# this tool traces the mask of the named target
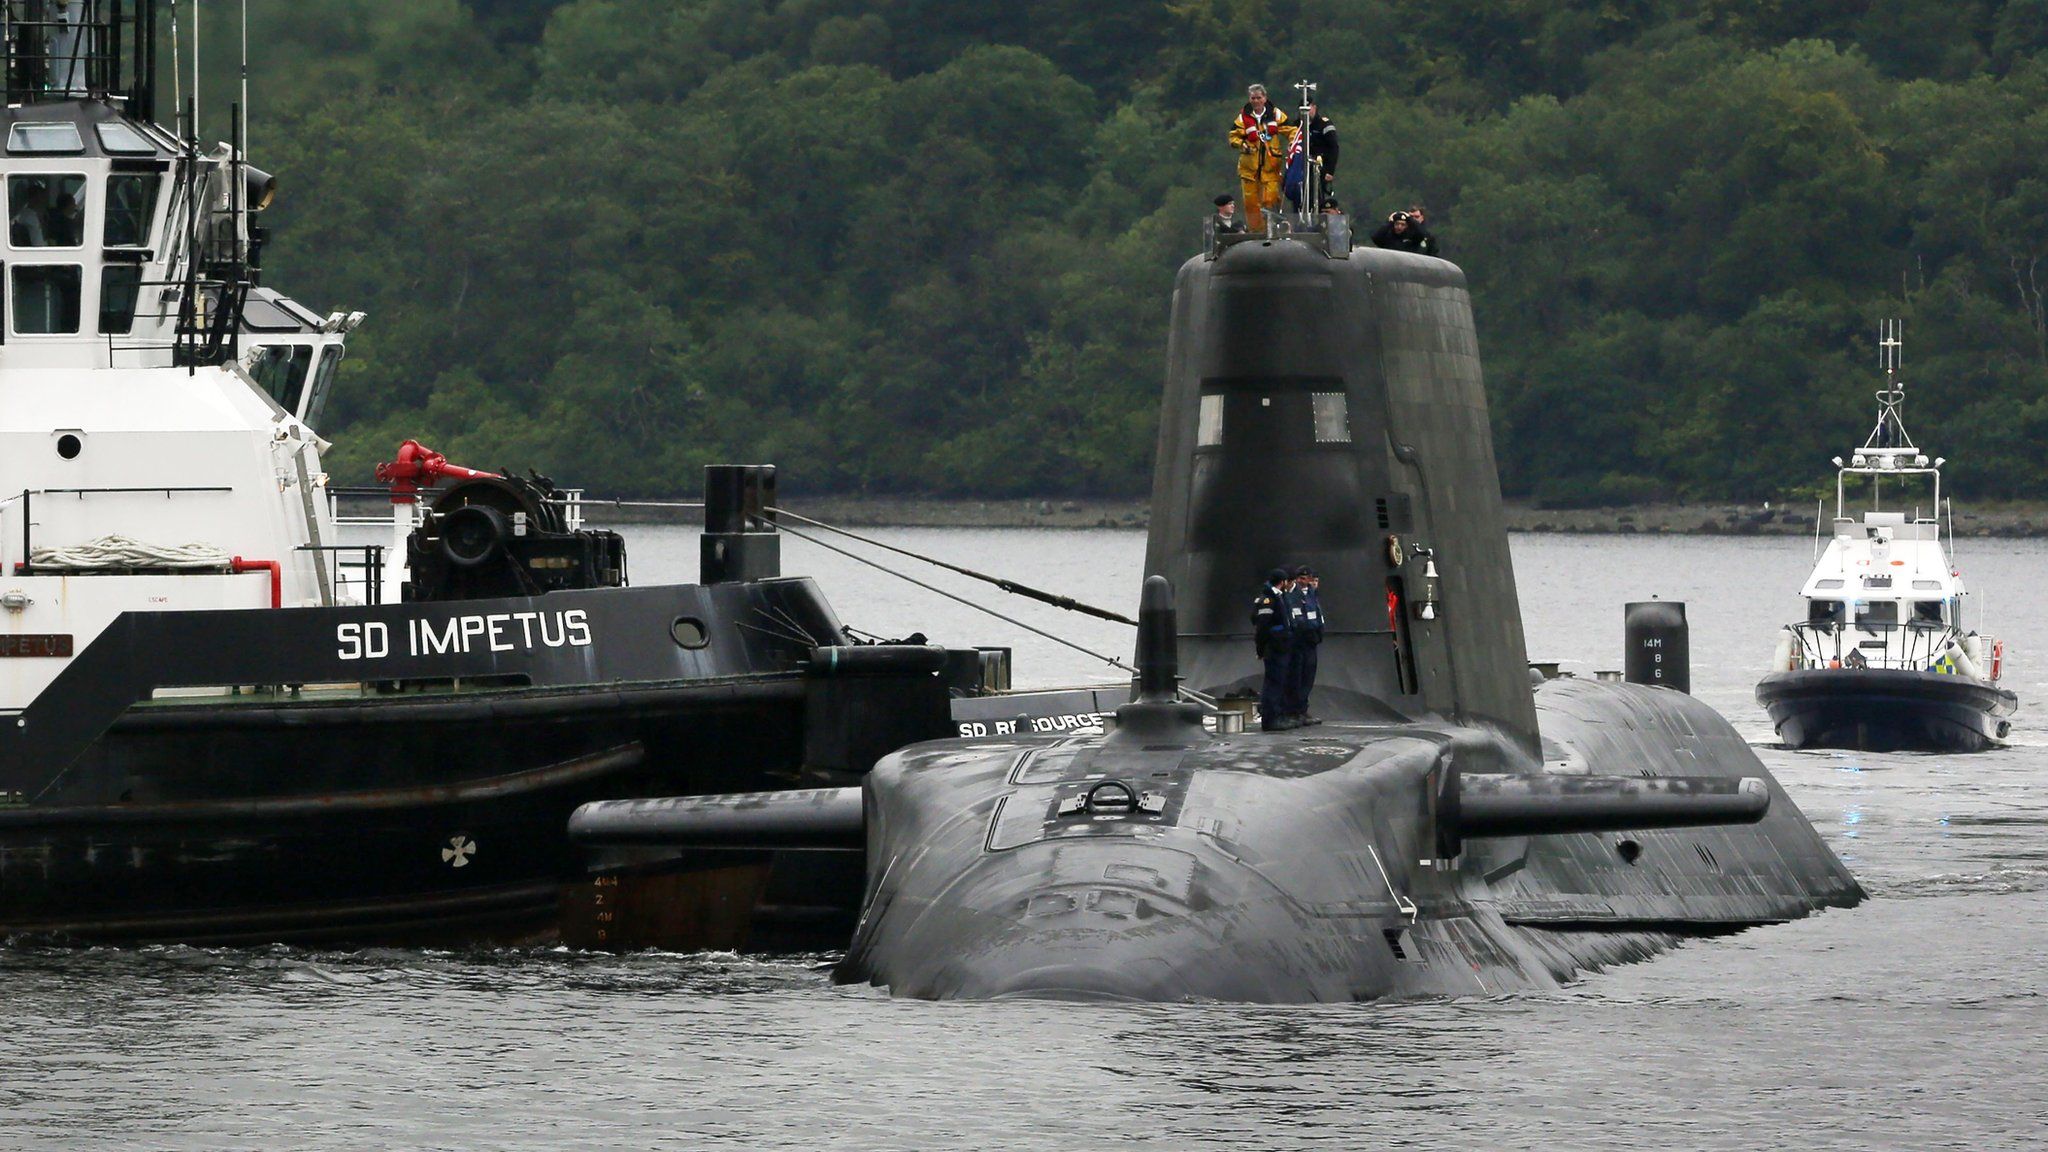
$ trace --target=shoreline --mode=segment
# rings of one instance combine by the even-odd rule
[[[796,496],[785,497],[782,504],[798,514],[833,525],[851,527],[1143,529],[1149,526],[1150,512],[1148,500],[1021,498],[993,500],[896,497]],[[1521,501],[1507,501],[1503,507],[1507,531],[1525,533],[1813,536],[1813,508],[1778,504],[1656,504],[1593,509],[1546,509]],[[2048,503],[2016,502],[1960,508],[1953,519],[1956,536],[2023,538],[2048,536]],[[698,510],[616,507],[592,503],[585,514],[595,524],[696,523],[702,519]]]

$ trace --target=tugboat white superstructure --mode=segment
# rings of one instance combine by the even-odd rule
[[[2004,644],[1969,629],[1964,584],[1943,546],[1941,465],[1914,444],[1903,423],[1904,384],[1898,377],[1900,342],[1897,320],[1882,328],[1880,346],[1886,380],[1874,429],[1846,463],[1838,457],[1837,503],[1832,538],[1804,585],[1807,618],[1782,630],[1772,669],[1755,690],[1787,747],[1830,747],[1877,751],[1977,751],[1994,745],[2005,736],[2018,699],[2000,686]],[[1887,481],[1903,494],[1918,484],[1931,500],[1923,509],[1887,510],[1880,506]],[[1871,507],[1853,518],[1846,504],[1851,477],[1870,483]]]
[[[583,528],[550,482],[455,468],[413,443],[381,471],[405,517],[388,572],[377,547],[337,541],[316,426],[356,313],[317,314],[260,284],[257,216],[275,190],[235,144],[201,145],[190,98],[168,130],[153,116],[159,5],[151,0],[0,0],[7,106],[0,114],[0,170],[9,220],[0,278],[0,937],[122,941],[448,943],[558,937],[571,910],[586,942],[614,940],[613,888],[590,885],[563,834],[568,813],[587,800],[661,792],[783,788],[801,775],[857,774],[901,743],[954,732],[947,694],[979,656],[905,644],[842,656],[843,629],[811,580],[780,577],[772,466],[709,468],[702,583],[626,588],[623,540]],[[782,856],[681,862],[649,905],[684,946],[764,945],[807,916],[833,875]]]

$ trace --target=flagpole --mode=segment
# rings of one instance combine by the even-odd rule
[[[1311,226],[1320,216],[1320,181],[1315,162],[1308,150],[1308,134],[1311,124],[1310,110],[1318,84],[1304,79],[1294,84],[1301,96],[1300,119],[1296,127],[1294,146],[1300,149],[1303,162],[1303,189],[1301,199],[1306,224]]]

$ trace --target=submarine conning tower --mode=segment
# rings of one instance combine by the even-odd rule
[[[1309,565],[1318,574],[1328,629],[1320,649],[1314,711],[1332,718],[1365,720],[1434,714],[1498,729],[1532,752],[1537,746],[1535,712],[1501,503],[1475,331],[1463,272],[1442,259],[1374,248],[1329,247],[1319,232],[1271,239],[1232,237],[1181,267],[1174,292],[1146,571],[1165,575],[1179,592],[1180,664],[1185,683],[1209,693],[1256,692],[1261,669],[1255,654],[1248,606],[1265,573],[1276,566]]]

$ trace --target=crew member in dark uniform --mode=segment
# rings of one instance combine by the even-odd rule
[[[1269,573],[1267,585],[1255,596],[1251,613],[1256,652],[1265,667],[1259,703],[1262,731],[1278,731],[1299,726],[1288,714],[1289,692],[1292,670],[1291,654],[1293,642],[1288,588],[1291,580],[1285,568],[1275,568]]]
[[[1413,204],[1408,210],[1410,221],[1409,228],[1414,246],[1413,250],[1421,254],[1440,257],[1440,246],[1435,236],[1430,230],[1427,224],[1425,207],[1420,204]]]
[[[1324,619],[1319,598],[1319,582],[1311,568],[1305,565],[1296,570],[1288,596],[1292,650],[1291,654],[1289,714],[1302,726],[1322,723],[1309,713],[1309,698],[1316,678],[1318,650],[1324,634]]]
[[[1413,230],[1410,214],[1405,211],[1396,211],[1390,214],[1386,223],[1373,233],[1371,240],[1377,247],[1422,253],[1417,234]]]
[[[1245,230],[1242,220],[1237,214],[1235,197],[1226,193],[1218,195],[1213,201],[1215,209],[1211,219],[1214,232],[1219,235],[1241,233]]]

